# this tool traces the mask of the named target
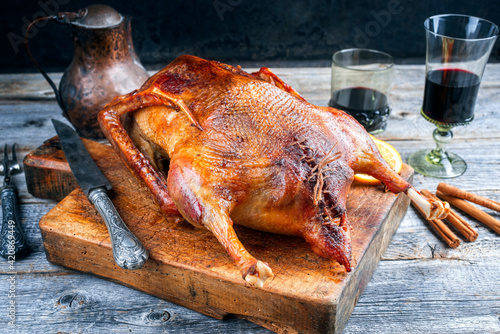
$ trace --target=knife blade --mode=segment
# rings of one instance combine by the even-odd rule
[[[64,153],[67,161],[73,174],[79,185],[89,200],[97,209],[104,221],[110,234],[114,259],[117,265],[125,269],[129,269],[133,270],[141,268],[146,261],[148,257],[147,251],[139,240],[132,233],[125,224],[107,194],[112,187],[109,181],[96,164],[85,147],[83,143],[77,134],[69,125],[54,119],[51,120],[57,133]]]

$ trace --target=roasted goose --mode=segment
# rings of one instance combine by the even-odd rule
[[[261,286],[266,279],[273,276],[271,269],[248,253],[233,230],[233,222],[258,230],[304,237],[318,255],[338,261],[347,271],[351,270],[350,226],[346,214],[346,198],[355,173],[366,173],[382,181],[388,189],[395,193],[404,192],[414,199],[431,218],[445,215],[447,210],[441,202],[429,200],[421,195],[386,164],[365,129],[350,116],[336,109],[312,105],[266,68],[251,74],[232,66],[191,56],[181,56],[151,78],[138,90],[114,99],[99,113],[99,121],[103,131],[129,168],[150,189],[163,214],[181,216],[195,226],[210,230],[224,247],[241,271],[243,278],[252,285]]]

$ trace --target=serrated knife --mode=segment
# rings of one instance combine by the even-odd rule
[[[104,175],[92,158],[77,134],[69,125],[54,119],[52,121],[58,135],[64,154],[73,174],[79,185],[89,200],[96,208],[104,220],[110,235],[114,260],[119,267],[126,269],[139,269],[146,261],[148,257],[148,253],[142,244],[132,233],[125,224],[107,194],[112,187],[110,182]]]

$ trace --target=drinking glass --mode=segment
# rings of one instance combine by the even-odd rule
[[[429,17],[424,22],[426,34],[426,72],[424,94],[421,115],[428,121],[437,125],[432,135],[437,145],[434,149],[418,151],[410,155],[408,162],[416,172],[428,176],[440,178],[450,178],[458,176],[464,173],[467,167],[466,162],[456,154],[446,151],[444,146],[452,140],[453,135],[451,129],[456,126],[466,125],[474,119],[474,108],[480,84],[485,67],[499,31],[498,27],[491,22],[480,18],[464,15],[446,14]]]
[[[382,132],[386,129],[387,121],[390,110],[388,98],[390,91],[393,73],[393,67],[394,61],[391,56],[383,52],[367,49],[345,49],[335,53],[332,59],[331,98],[329,105],[334,108],[342,110],[351,115],[371,134],[377,134]]]

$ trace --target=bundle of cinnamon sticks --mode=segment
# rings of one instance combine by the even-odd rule
[[[451,205],[456,207],[489,227],[498,234],[500,234],[500,221],[468,202],[472,202],[484,207],[500,212],[500,203],[492,200],[463,190],[440,181],[435,195],[425,189],[420,192],[429,198],[445,200]],[[465,239],[471,242],[475,241],[478,237],[478,233],[461,217],[454,210],[450,209],[450,213],[445,219],[459,231]],[[429,224],[436,232],[451,248],[457,248],[460,244],[460,240],[441,219],[428,220]]]

